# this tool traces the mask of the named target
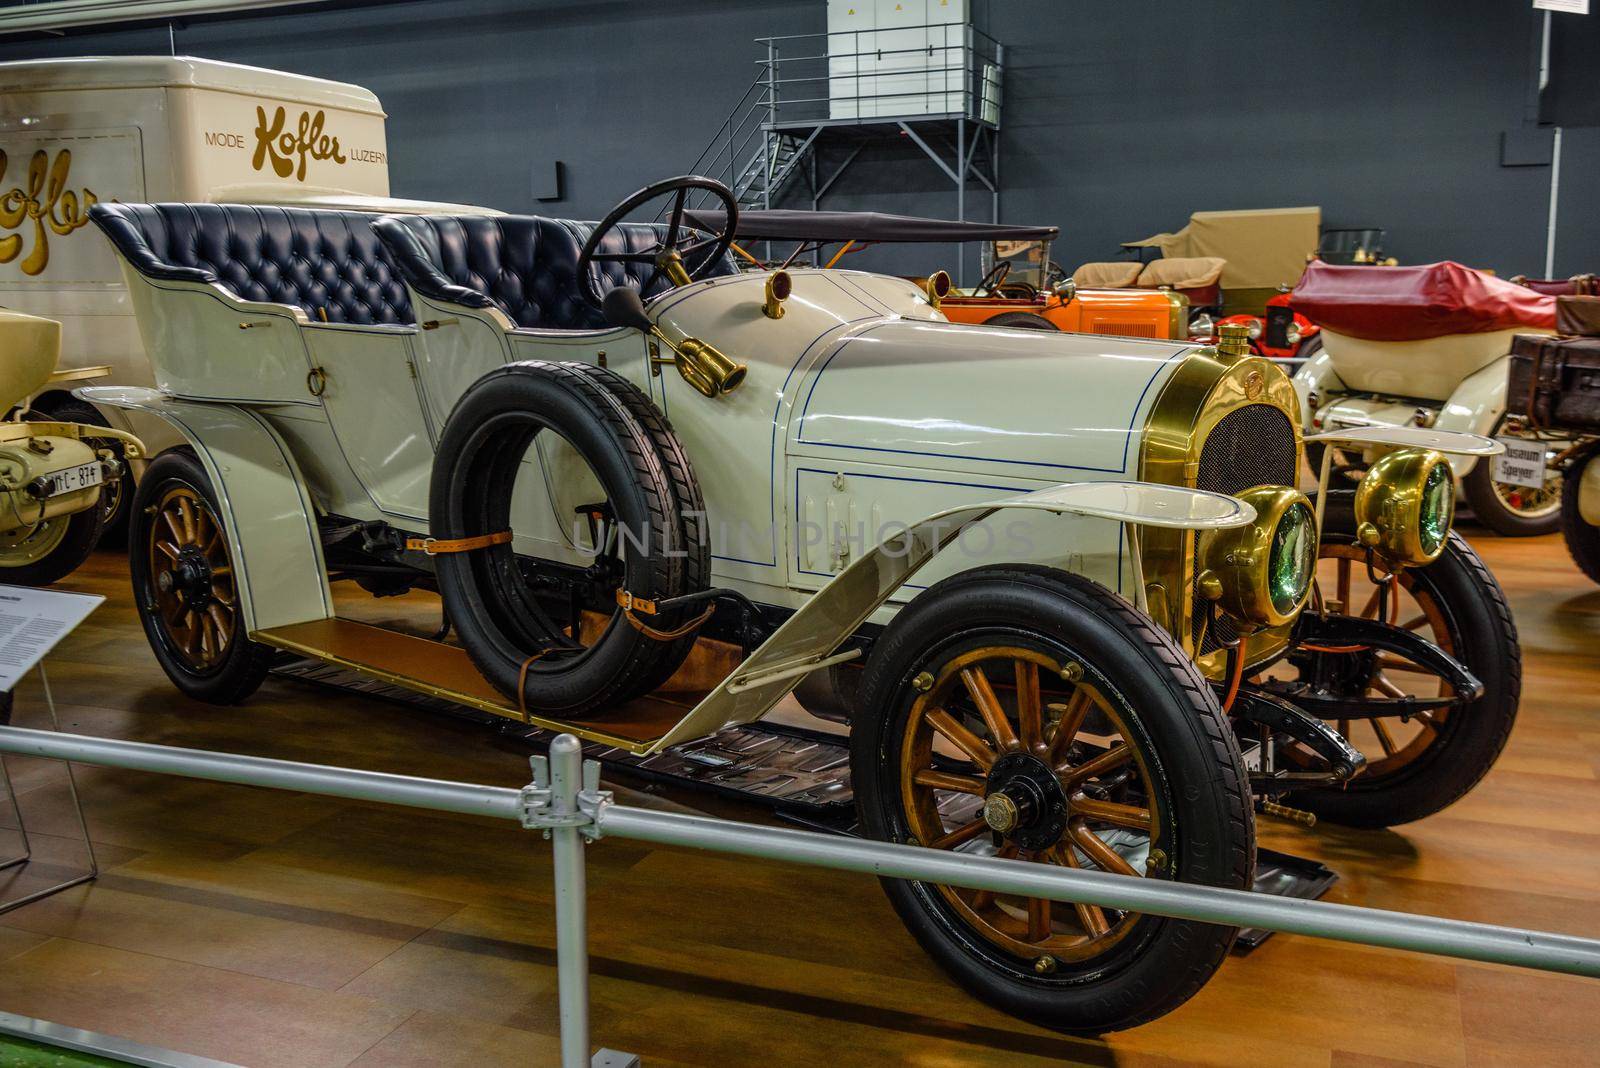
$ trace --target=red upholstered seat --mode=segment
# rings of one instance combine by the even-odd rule
[[[1425,265],[1392,267],[1331,265],[1319,262],[1310,263],[1291,298],[1293,308],[1316,324],[1340,334],[1376,341],[1405,341],[1518,328],[1555,329],[1555,298],[1449,261]]]

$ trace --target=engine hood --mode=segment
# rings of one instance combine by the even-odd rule
[[[835,339],[814,362],[794,397],[789,436],[791,454],[820,458],[846,452],[858,461],[876,453],[885,463],[1053,481],[1135,476],[1139,461],[1139,440],[1148,410],[1163,383],[1194,346],[1105,336],[886,318],[854,329]]]

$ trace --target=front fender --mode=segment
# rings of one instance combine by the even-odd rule
[[[648,753],[762,718],[810,672],[851,657],[832,655],[897,589],[968,527],[1005,508],[1085,515],[1125,524],[1200,530],[1239,527],[1254,521],[1255,511],[1237,498],[1209,492],[1130,481],[1064,484],[1020,496],[936,512],[865,552],[813,595],[733,672],[649,749]]]

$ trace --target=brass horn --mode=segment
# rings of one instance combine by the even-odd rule
[[[689,385],[708,398],[731,393],[743,383],[747,373],[747,365],[733,360],[710,344],[687,335],[679,345],[671,345],[675,356],[669,361],[656,358],[659,362],[671,362]]]
[[[602,309],[608,323],[614,326],[638,329],[649,339],[649,356],[653,375],[659,375],[661,365],[672,364],[691,387],[708,398],[729,394],[741,385],[747,373],[747,366],[731,359],[707,342],[685,335],[680,342],[675,342],[650,319],[637,292],[628,287],[618,286],[607,292],[602,302]],[[670,359],[660,356],[659,345],[665,344],[674,354]]]

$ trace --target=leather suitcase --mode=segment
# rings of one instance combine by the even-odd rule
[[[1600,336],[1600,295],[1572,295],[1557,297],[1557,330],[1560,334],[1593,337]]]
[[[1556,337],[1536,335],[1515,335],[1512,346],[1507,399],[1508,413],[1526,417],[1533,427],[1585,431],[1600,431],[1600,337]]]

